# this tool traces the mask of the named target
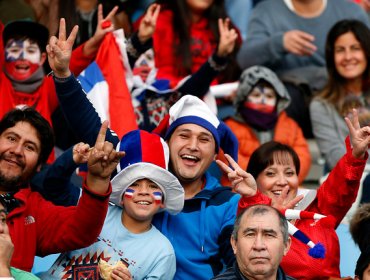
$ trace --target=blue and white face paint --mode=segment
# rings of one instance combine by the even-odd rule
[[[28,79],[31,75],[37,71],[42,64],[42,56],[41,51],[37,43],[33,42],[29,39],[21,40],[23,39],[17,40],[11,39],[6,43],[5,50],[5,70],[10,76],[16,80],[22,81]]]

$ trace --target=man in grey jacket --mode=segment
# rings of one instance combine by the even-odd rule
[[[213,278],[215,280],[250,280],[254,279],[275,280],[294,279],[285,275],[279,265],[283,257],[289,250],[291,243],[288,231],[288,224],[286,219],[279,211],[272,207],[267,205],[252,205],[244,210],[237,218],[234,225],[234,229],[230,240],[236,259],[234,266],[223,273]]]

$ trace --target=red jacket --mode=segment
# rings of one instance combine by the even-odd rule
[[[282,111],[279,115],[274,131],[273,140],[287,145],[293,148],[296,153],[297,153],[300,160],[300,166],[299,181],[301,184],[307,175],[310,169],[311,163],[311,157],[307,141],[304,137],[302,131],[296,122],[287,115],[285,111]],[[242,169],[246,170],[250,157],[255,150],[261,145],[252,128],[245,123],[239,122],[231,118],[230,118],[225,121],[226,125],[231,129],[237,138],[239,143],[238,163]],[[222,185],[230,185],[228,180],[225,176],[222,179]]]
[[[85,247],[95,242],[102,228],[108,207],[108,201],[111,190],[111,186],[105,195],[101,195],[95,194],[84,184],[82,195],[77,206],[66,207],[56,206],[44,199],[39,193],[31,191],[30,188],[22,189],[14,195],[21,202],[21,206],[16,208],[8,214],[7,221],[10,233],[14,246],[14,252],[12,257],[11,266],[27,271],[31,271],[35,255],[44,256],[49,254],[63,252]]]
[[[190,30],[192,63],[191,72],[180,75],[176,70],[178,65],[181,65],[182,61],[173,55],[173,44],[178,41],[174,33],[172,20],[173,18],[173,14],[171,10],[166,9],[166,10],[161,11],[156,24],[156,29],[153,35],[153,48],[154,52],[155,66],[158,70],[157,75],[157,79],[168,79],[172,88],[183,78],[197,71],[208,59],[212,55],[216,49],[217,45],[213,34],[208,26],[208,21],[204,18],[197,23],[191,24]]]
[[[361,177],[363,173],[367,158],[362,160],[353,158],[348,139],[347,140],[347,153],[341,158],[324,183],[318,188],[316,197],[310,205],[305,210],[314,212],[325,215],[330,215],[335,218],[336,223],[334,227],[329,227],[310,219],[297,220],[294,225],[308,236],[314,243],[321,242],[326,249],[326,255],[324,259],[317,259],[313,258],[308,255],[308,246],[299,241],[295,238],[292,238],[292,244],[288,253],[283,259],[281,265],[286,274],[297,279],[328,279],[328,277],[340,277],[340,254],[339,241],[335,230],[346,214],[355,200],[356,199]],[[249,205],[259,203],[266,204],[270,204],[271,200],[259,193],[254,197],[240,198],[238,212]]]
[[[13,87],[10,81],[2,70],[0,73],[0,118],[2,118],[5,113],[19,105],[23,105],[34,106],[37,111],[51,124],[51,116],[58,105],[58,100],[56,94],[53,78],[50,76],[45,76],[41,85],[35,92],[31,93],[16,92]],[[78,75],[91,63],[94,58],[94,54],[88,57],[83,54],[83,50],[84,44],[73,51],[73,53],[70,67],[71,71],[74,75]],[[1,68],[3,64],[1,60]]]
[[[33,107],[52,125],[52,121],[51,118],[52,114],[58,106],[58,101],[53,79],[51,76],[45,76],[40,86],[32,93],[19,92],[15,91],[12,84],[3,71],[0,71],[0,119],[9,111],[20,105],[25,105]],[[95,57],[95,54],[87,56],[83,53],[84,44],[76,48],[72,53],[70,68],[72,73],[77,76],[92,62]],[[3,26],[0,20],[0,66],[2,69],[5,61],[4,52],[4,47],[2,38]],[[55,157],[54,152],[53,152],[48,159],[48,163],[53,162]]]

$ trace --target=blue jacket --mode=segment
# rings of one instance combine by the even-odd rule
[[[209,279],[218,274],[222,271],[224,265],[231,266],[235,258],[230,243],[230,239],[235,219],[239,196],[232,192],[230,188],[221,186],[217,179],[206,173],[205,175],[206,183],[205,188],[194,197],[185,201],[184,209],[177,215],[170,215],[165,212],[157,214],[154,218],[153,223],[170,241],[174,248],[176,256],[177,263],[175,279],[198,280],[205,279]]]

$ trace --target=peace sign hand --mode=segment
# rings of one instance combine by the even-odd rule
[[[63,78],[70,77],[71,73],[69,69],[69,64],[71,57],[72,52],[72,48],[76,38],[79,26],[75,25],[67,39],[66,36],[66,26],[65,19],[61,17],[60,22],[58,38],[56,36],[52,36],[49,41],[49,44],[45,47],[48,55],[49,64],[54,73],[54,75],[58,77]]]
[[[155,4],[150,5],[143,18],[140,23],[138,33],[138,37],[141,43],[143,44],[152,37],[153,34],[155,30],[157,20],[159,15],[160,10],[160,6],[161,5],[153,3]]]
[[[234,191],[240,194],[240,195],[249,197],[255,195],[257,191],[257,185],[255,180],[251,174],[245,171],[234,161],[230,155],[225,154],[225,156],[232,168],[231,168],[223,162],[217,159],[216,162],[221,169],[227,174],[229,180]]]
[[[231,19],[228,18],[224,19],[219,19],[218,21],[218,25],[220,36],[217,52],[218,57],[225,57],[232,53],[235,47],[236,41],[238,37],[238,35],[235,29],[234,28],[230,28],[230,20]]]
[[[351,138],[351,143],[353,147],[352,153],[355,158],[362,159],[364,158],[369,146],[370,142],[370,127],[366,126],[361,128],[359,122],[358,117],[358,113],[356,109],[353,109],[353,113],[351,119],[347,117],[346,116],[345,121],[349,130],[350,140]]]

